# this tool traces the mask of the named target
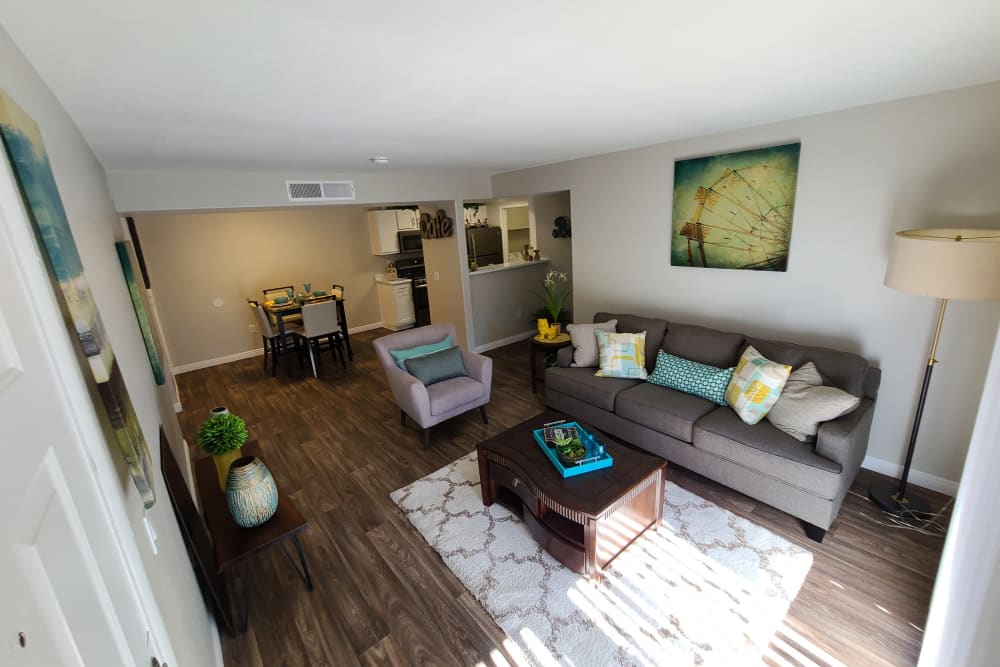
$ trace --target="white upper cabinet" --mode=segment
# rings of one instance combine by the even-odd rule
[[[377,255],[399,254],[399,245],[397,233],[397,210],[375,210],[367,213],[372,254]]]
[[[399,231],[409,231],[419,229],[418,213],[416,209],[401,209],[395,211],[396,217],[396,229]]]

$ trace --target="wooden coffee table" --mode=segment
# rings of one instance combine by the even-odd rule
[[[651,528],[655,531],[661,522],[666,478],[666,460],[625,446],[602,433],[591,429],[605,445],[614,462],[611,467],[564,479],[534,441],[532,431],[549,422],[572,418],[554,411],[547,411],[477,445],[483,504],[488,506],[498,502],[521,516],[532,535],[551,555],[572,570],[599,582],[603,569],[642,533]]]

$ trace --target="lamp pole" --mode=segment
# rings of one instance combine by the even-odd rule
[[[918,514],[930,514],[930,508],[927,502],[919,496],[906,494],[908,477],[916,444],[923,411],[934,366],[937,362],[936,353],[948,299],[941,298],[939,313],[912,427],[904,465],[898,487],[894,493],[890,484],[876,481],[869,489],[869,495],[882,509],[895,515]]]

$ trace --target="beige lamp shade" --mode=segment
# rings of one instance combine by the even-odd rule
[[[894,240],[885,277],[885,284],[892,288],[911,293],[938,298],[964,300],[1000,300],[1000,230],[966,229],[919,229],[898,232]]]

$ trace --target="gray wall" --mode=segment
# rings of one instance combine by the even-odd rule
[[[542,290],[545,273],[552,267],[548,262],[527,262],[517,268],[481,273],[477,271],[469,274],[469,278],[476,347],[489,349],[493,343],[510,342],[511,338],[528,335],[537,328],[532,314],[541,306],[541,299],[538,295]]]
[[[94,449],[87,453],[92,467],[74,474],[90,472],[108,505],[109,520],[115,525],[123,554],[132,566],[141,592],[149,585],[179,664],[193,666],[214,664],[221,656],[216,653],[215,623],[205,607],[169,501],[160,481],[159,425],[163,424],[176,450],[183,447],[169,388],[156,387],[114,244],[125,236],[108,191],[105,173],[71,119],[4,30],[0,28],[0,86],[38,123],[87,277],[135,409],[140,426],[150,450],[157,493],[157,504],[145,512],[116,442],[108,442],[99,434],[86,444]],[[154,553],[145,535],[144,516],[158,533],[158,553]],[[66,369],[68,386],[85,386],[78,369]],[[29,285],[33,291],[51,293],[51,284]],[[103,573],[110,582],[127,575],[123,572]],[[87,396],[71,398],[89,404]],[[89,421],[97,423],[96,409]]]
[[[938,305],[934,300],[895,291],[883,285],[888,246],[895,230],[933,226],[1000,226],[1000,131],[1000,84],[996,83],[508,173],[493,176],[494,197],[571,189],[575,320],[585,320],[597,310],[630,311],[806,343],[817,343],[860,353],[883,369],[883,381],[869,448],[869,466],[889,470],[902,462]],[[757,273],[669,266],[673,165],[676,159],[801,140],[802,144],[788,273]],[[1000,303],[953,302],[949,308],[914,463],[918,483],[946,483],[960,476],[993,339],[1000,321]]]
[[[210,170],[109,170],[108,179],[117,210],[124,212],[191,211],[209,209],[265,208],[294,206],[288,201],[285,180],[354,180],[357,204],[410,203],[417,201],[448,201],[460,198],[488,198],[490,185],[488,173],[469,169],[454,170],[424,169],[419,171],[401,172],[381,170],[377,173],[265,172]],[[316,204],[293,204],[297,207],[308,208]]]

